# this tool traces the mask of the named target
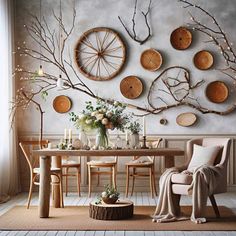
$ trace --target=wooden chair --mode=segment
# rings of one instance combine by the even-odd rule
[[[62,159],[62,169],[66,170],[61,172],[63,173],[62,176],[65,177],[65,183],[66,195],[67,197],[68,189],[68,177],[76,177],[77,179],[77,183],[78,195],[81,196],[80,190],[81,174],[81,157],[77,158],[79,159],[78,162],[77,162],[73,160],[68,160],[68,158],[67,157]],[[72,169],[76,169],[76,173],[71,173],[68,171],[72,168]]]
[[[132,183],[131,196],[133,195],[135,179],[137,177],[149,177],[150,181],[150,189],[152,199],[154,197],[153,192],[155,192],[156,197],[157,195],[157,193],[155,179],[155,169],[154,171],[155,163],[155,157],[147,157],[146,160],[140,160],[141,157],[139,156],[134,156],[132,161],[129,162],[125,164],[126,166],[126,197],[128,197],[129,185],[129,177],[132,177]],[[160,137],[158,140],[152,143],[153,148],[158,148],[159,145],[162,139]],[[148,172],[141,171],[137,171],[140,169],[148,169]],[[132,169],[132,171],[129,170]]]
[[[27,205],[27,209],[29,209],[30,204],[32,196],[33,185],[39,185],[39,182],[35,180],[37,179],[35,178],[39,177],[40,172],[40,168],[38,168],[39,164],[39,159],[33,157],[31,151],[36,148],[45,147],[48,145],[49,141],[48,140],[44,140],[40,142],[38,141],[23,141],[19,143],[19,145],[25,157],[29,167],[30,171],[30,184],[28,198]],[[53,185],[59,185],[60,187],[60,192],[61,206],[64,207],[63,201],[62,182],[62,172],[60,168],[51,168],[51,172],[50,174],[55,176],[58,178],[58,182],[52,182]]]
[[[92,197],[91,196],[92,176],[97,174],[98,180],[97,184],[99,185],[100,181],[100,175],[104,174],[106,175],[110,175],[110,184],[114,186],[115,189],[116,187],[116,183],[117,165],[117,157],[115,157],[114,160],[106,161],[98,160],[100,161],[94,161],[94,160],[87,162],[88,170],[88,189],[89,187],[88,193],[88,197]],[[97,169],[93,171],[92,170],[92,169]],[[107,170],[108,168],[110,170]],[[104,170],[105,168],[106,170]]]

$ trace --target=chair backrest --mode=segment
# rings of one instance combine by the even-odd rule
[[[41,142],[39,141],[23,141],[19,143],[19,145],[29,166],[31,174],[33,172],[33,168],[37,167],[39,162],[39,159],[32,156],[32,150],[36,149],[40,149],[42,147],[46,147],[48,145],[49,141],[47,140],[42,140]]]
[[[152,141],[151,145],[152,143],[152,148],[158,148],[159,147],[162,140],[162,138],[158,138],[157,140],[153,141]],[[149,159],[148,160],[148,161],[153,162],[154,162],[155,158],[154,156],[148,156],[146,157],[145,158]],[[142,157],[138,156],[134,156],[133,159],[133,160],[137,160],[141,158],[144,158]]]
[[[226,192],[227,188],[227,165],[230,153],[230,149],[231,141],[229,138],[203,138],[199,139],[194,139],[187,141],[186,154],[188,160],[187,162],[187,166],[192,157],[194,144],[200,145],[203,146],[222,146],[221,150],[218,154],[215,161],[215,165],[220,163],[223,167],[223,172],[222,170],[223,175],[220,180],[220,183],[217,188],[215,193],[221,193]]]

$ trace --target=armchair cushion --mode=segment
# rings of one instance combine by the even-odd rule
[[[191,184],[193,179],[192,175],[190,175],[182,173],[176,173],[178,174],[173,174],[171,177],[171,182],[175,184],[180,184],[189,185]]]
[[[213,166],[218,153],[222,146],[211,146],[205,147],[194,144],[193,150],[193,154],[190,162],[188,168],[189,171],[194,172],[196,168],[201,167],[199,166],[206,165]]]

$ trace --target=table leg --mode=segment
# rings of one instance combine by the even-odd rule
[[[47,156],[41,156],[40,159],[40,177],[39,196],[39,217],[42,218],[48,218],[49,216],[50,198],[50,173],[51,157]]]
[[[53,185],[53,193],[52,206],[56,208],[60,208],[61,206],[61,201],[60,197],[61,199],[60,192],[60,185]],[[52,156],[52,167],[57,168],[61,168],[61,157],[59,156]],[[54,182],[58,182],[58,177],[54,175],[52,175],[52,183]]]
[[[165,156],[165,168],[170,168],[175,166],[175,163],[174,156]]]

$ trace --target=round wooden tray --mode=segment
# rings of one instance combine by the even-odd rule
[[[190,46],[192,42],[192,34],[187,28],[183,27],[180,27],[176,29],[171,33],[170,40],[172,47],[178,50],[184,50],[190,47]]]
[[[113,204],[95,204],[95,202],[91,202],[89,208],[89,216],[94,219],[101,220],[118,220],[130,218],[133,216],[133,207],[134,209],[133,202],[132,202],[128,200],[123,200]]]
[[[123,96],[129,99],[134,99],[140,96],[143,90],[143,85],[141,81],[138,77],[134,76],[128,76],[123,79],[120,84],[120,90]]]
[[[148,49],[144,51],[143,51],[140,58],[140,62],[143,68],[150,71],[155,71],[159,69],[161,67],[162,63],[162,57],[161,53],[154,49]]]
[[[226,84],[222,81],[216,81],[212,82],[207,85],[205,93],[206,93],[206,96],[211,102],[216,103],[222,103],[226,101],[229,95],[229,90]]]
[[[213,66],[214,60],[213,56],[209,51],[203,50],[198,52],[194,55],[194,59],[193,59],[195,67],[201,70],[205,70],[209,69]]]
[[[71,102],[70,98],[66,96],[62,95],[55,97],[55,99],[53,101],[53,107],[56,112],[60,113],[64,113],[68,112],[71,108],[72,103]]]
[[[192,126],[197,121],[197,117],[196,114],[188,112],[189,113],[182,113],[178,115],[176,119],[176,123],[181,126],[186,127]]]

